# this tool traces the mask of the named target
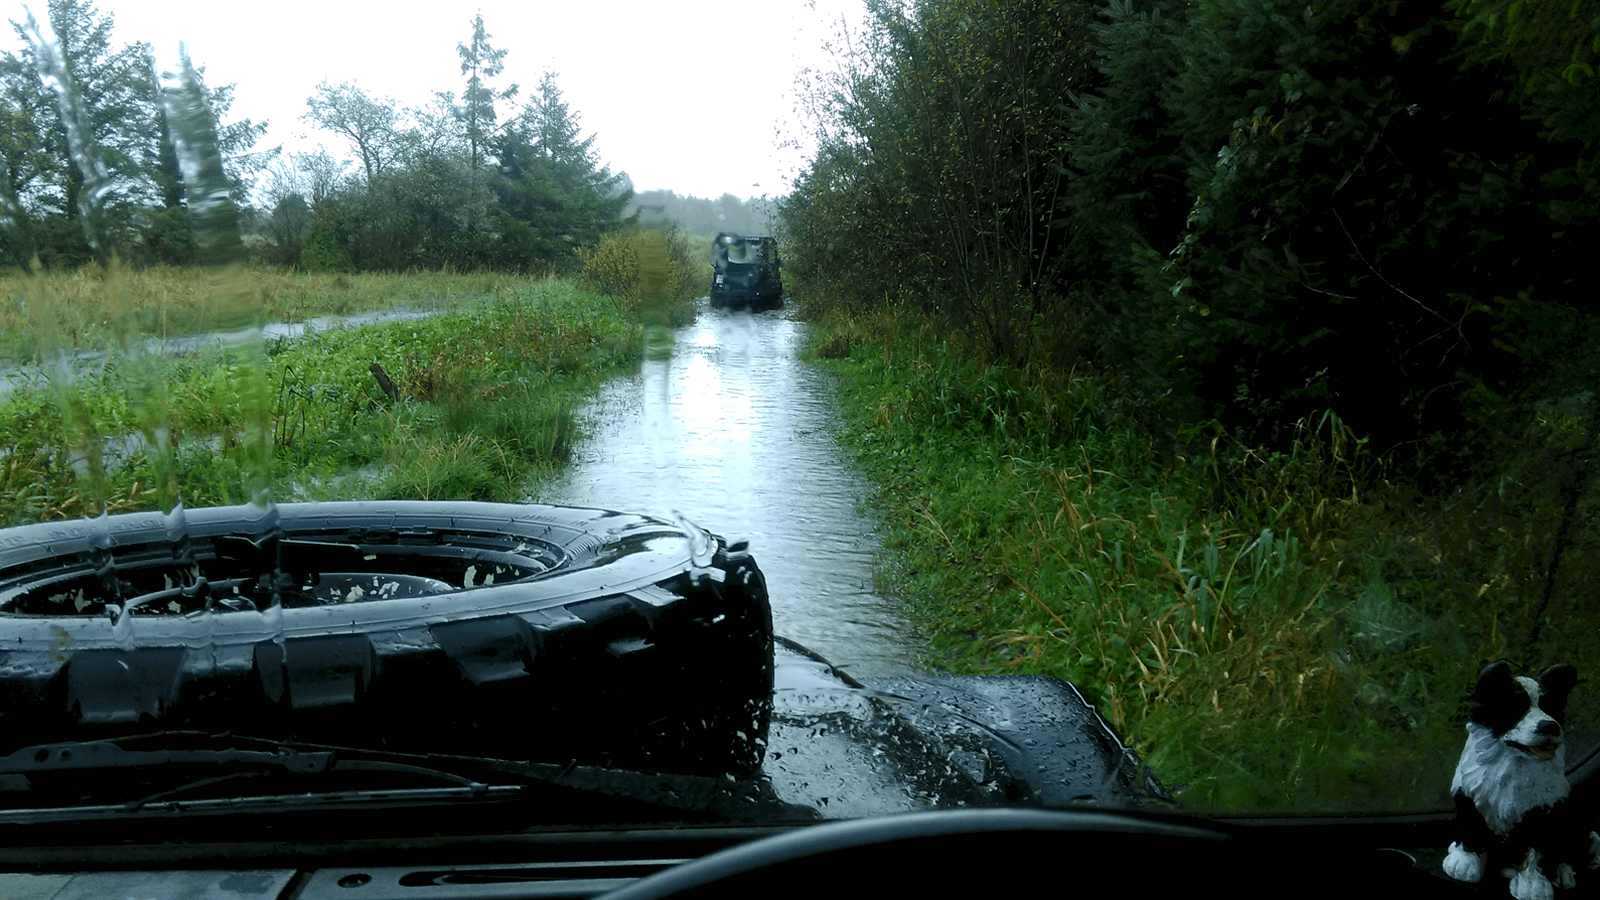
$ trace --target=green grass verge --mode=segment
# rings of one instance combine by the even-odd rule
[[[961,673],[1045,673],[1080,686],[1185,804],[1200,810],[1389,810],[1443,807],[1462,739],[1463,699],[1483,661],[1506,657],[1530,667],[1562,659],[1595,670],[1593,592],[1594,502],[1586,499],[1556,597],[1535,647],[1523,642],[1539,621],[1535,603],[1562,497],[1532,451],[1517,474],[1530,491],[1515,502],[1489,488],[1426,499],[1382,483],[1381,470],[1331,415],[1308,426],[1291,453],[1268,454],[1215,441],[1194,459],[1165,458],[1117,412],[1117,404],[1096,379],[975,365],[970,355],[891,321],[847,322],[821,333],[815,352],[837,377],[844,441],[878,490],[886,524],[883,584],[932,637],[932,664]],[[1545,433],[1539,452],[1572,449],[1556,428]]]
[[[335,328],[292,339],[164,356],[127,346],[95,364],[39,368],[44,380],[10,391],[0,402],[0,520],[8,523],[169,506],[178,499],[190,506],[244,502],[266,488],[276,500],[380,498],[522,500],[563,460],[576,434],[572,411],[607,379],[635,364],[640,353],[640,328],[617,301],[559,281],[523,282],[519,288],[465,300],[428,318]],[[393,387],[387,391],[373,371],[379,366]]]
[[[145,268],[88,266],[75,271],[34,274],[0,273],[0,357],[25,357],[56,345],[108,347],[133,335],[159,338],[232,329],[267,322],[299,322],[323,315],[346,315],[405,306],[423,309],[450,309],[479,298],[504,299],[525,289],[530,279],[492,272],[465,273],[437,272],[338,274],[273,273],[251,268],[208,272],[190,268],[156,267]]]

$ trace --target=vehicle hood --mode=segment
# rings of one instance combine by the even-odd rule
[[[780,638],[777,645],[773,719],[762,771],[780,800],[814,809],[824,818],[846,818],[986,803],[1038,803],[1054,805],[1088,801],[1104,806],[1175,805],[1163,787],[1072,685],[1049,676],[903,676],[856,680],[798,644]]]

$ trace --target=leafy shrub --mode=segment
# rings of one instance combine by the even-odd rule
[[[707,266],[703,261],[698,264],[687,235],[671,223],[659,230],[608,234],[592,249],[582,254],[581,282],[594,291],[623,299],[640,310],[641,321],[648,328],[681,326],[694,319],[693,299],[705,288]]]
[[[638,233],[614,233],[603,238],[598,245],[583,255],[582,279],[585,285],[596,292],[630,300],[638,300],[640,253],[644,236]]]
[[[355,223],[353,214],[349,208],[341,204],[329,203],[318,207],[299,258],[299,265],[308,272],[352,272],[355,268],[351,253]]]

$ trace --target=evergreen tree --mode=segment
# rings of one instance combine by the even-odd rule
[[[38,196],[50,211],[73,221],[72,227],[50,229],[52,237],[38,248],[47,263],[75,263],[88,259],[92,243],[102,257],[129,243],[141,210],[153,204],[158,194],[149,173],[155,149],[149,126],[154,120],[154,91],[149,72],[147,44],[113,47],[114,17],[86,0],[49,0],[47,31],[31,17],[11,25],[24,42],[21,53],[8,55],[4,69],[16,92],[35,95],[27,105],[41,126],[38,144],[58,161]]]
[[[53,194],[52,188],[61,176],[64,159],[51,151],[44,139],[48,119],[44,99],[37,89],[37,73],[26,68],[15,56],[8,56],[0,59],[0,232],[6,235],[6,258],[1,261],[25,267],[39,251],[41,219],[52,214],[65,217],[66,213],[60,206],[61,198]]]
[[[565,269],[575,263],[575,249],[594,243],[600,236],[624,224],[622,214],[632,197],[625,174],[615,174],[596,160],[592,149],[597,136],[582,137],[578,115],[569,109],[551,73],[544,74],[537,93],[504,130],[498,150],[500,173],[494,184],[500,207],[501,246],[497,249],[497,264],[520,268],[535,265]]]
[[[92,247],[104,259],[115,253],[131,260],[184,261],[188,222],[181,178],[166,119],[157,109],[156,79],[148,45],[134,44],[116,48],[112,40],[115,19],[84,0],[51,0],[46,21],[11,22],[23,41],[21,51],[0,57],[0,228],[6,229],[9,260],[25,265],[36,253],[46,266],[71,266],[89,260]],[[252,149],[266,127],[246,121],[212,127],[211,136],[236,205],[245,195],[244,175],[263,166],[273,152],[255,153]],[[196,69],[194,77],[213,118],[226,114],[232,88],[209,89]]]
[[[472,20],[473,34],[468,43],[458,44],[457,51],[461,61],[461,73],[469,77],[457,114],[462,123],[469,152],[469,164],[474,171],[480,168],[486,151],[498,131],[496,103],[513,100],[519,89],[515,83],[504,89],[495,89],[487,81],[502,74],[507,51],[492,48],[481,13]]]
[[[166,135],[182,179],[184,200],[195,239],[197,260],[206,265],[242,264],[244,257],[239,228],[238,209],[234,202],[235,187],[224,170],[222,152],[215,115],[209,101],[200,72],[193,66],[186,47],[180,47],[179,56],[170,70],[160,73],[160,96]]]
[[[1092,32],[1101,50],[1095,89],[1077,96],[1070,157],[1072,176],[1062,201],[1072,233],[1070,270],[1075,281],[1095,286],[1076,295],[1093,351],[1146,384],[1162,385],[1170,356],[1178,349],[1160,337],[1171,317],[1170,297],[1159,287],[1169,251],[1177,242],[1190,204],[1178,136],[1163,102],[1182,67],[1174,37],[1174,25],[1182,22],[1185,4],[1176,0],[1162,0],[1136,9],[1132,0],[1113,0]]]

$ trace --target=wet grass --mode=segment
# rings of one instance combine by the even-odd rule
[[[1216,436],[1187,458],[1162,453],[1118,412],[1118,397],[1093,377],[979,366],[967,349],[939,341],[901,319],[839,320],[819,330],[813,354],[837,375],[845,442],[875,484],[888,530],[882,582],[933,637],[933,664],[961,673],[1048,673],[1077,683],[1191,808],[1234,810],[1383,810],[1443,807],[1462,738],[1465,694],[1482,662],[1503,657],[1529,669],[1566,659],[1588,673],[1600,665],[1594,645],[1597,530],[1593,492],[1584,494],[1548,607],[1541,605],[1554,537],[1578,458],[1572,422],[1546,421],[1499,476],[1444,497],[1425,497],[1384,480],[1385,469],[1332,414],[1305,423],[1291,452],[1268,454]]]
[[[256,268],[211,274],[188,268],[152,267],[144,269],[88,266],[73,272],[49,272],[32,275],[0,271],[0,356],[15,358],[39,351],[41,339],[77,347],[106,346],[132,334],[161,338],[231,329],[267,322],[300,322],[322,315],[345,315],[393,308],[450,309],[479,298],[504,299],[525,289],[530,279],[503,274],[438,272],[343,274],[270,273]]]
[[[189,506],[245,502],[265,489],[277,500],[355,498],[526,500],[537,483],[565,461],[576,432],[572,411],[609,378],[628,370],[640,356],[641,329],[617,301],[559,281],[526,281],[479,294],[480,281],[441,279],[436,285],[456,284],[451,307],[427,318],[321,330],[296,338],[229,346],[218,344],[184,355],[155,354],[116,338],[121,314],[123,333],[137,333],[138,313],[125,307],[98,321],[98,335],[71,335],[35,319],[28,339],[58,347],[111,346],[114,352],[61,365],[54,354],[37,355],[29,380],[0,399],[0,522],[14,523],[168,506],[177,498]],[[76,281],[55,295],[56,283],[27,287],[34,298],[69,304],[78,297]],[[347,299],[323,297],[303,307],[325,313]]]

